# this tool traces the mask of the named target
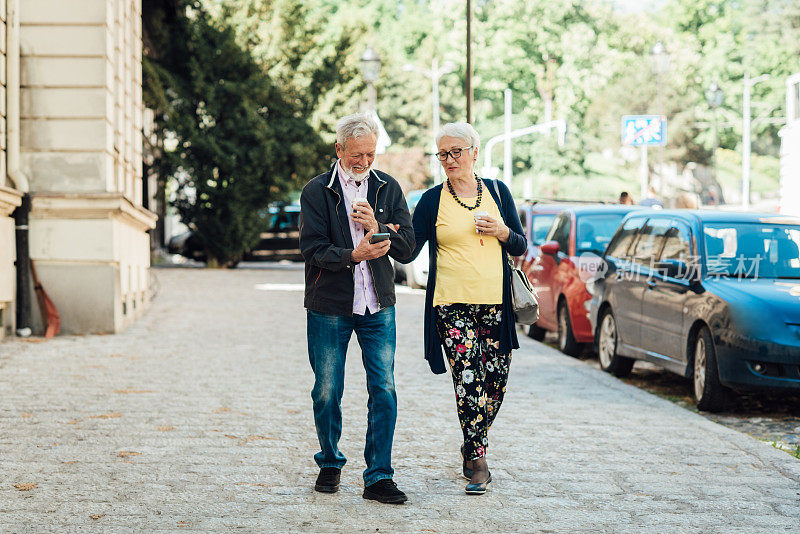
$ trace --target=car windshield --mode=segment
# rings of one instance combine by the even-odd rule
[[[576,253],[580,254],[584,252],[593,252],[599,255],[603,252],[618,228],[621,220],[625,214],[623,213],[605,213],[603,214],[579,215],[577,226]]]
[[[532,219],[531,238],[533,244],[538,245],[544,242],[547,234],[552,224],[556,217],[556,214],[534,214]]]
[[[800,225],[794,225],[754,223],[709,223],[704,226],[704,236],[706,252],[705,263],[709,276],[727,276],[743,278],[800,278]]]
[[[425,190],[415,190],[408,193],[407,198],[407,204],[411,213],[425,192]]]
[[[278,230],[282,230],[296,228],[299,226],[299,212],[288,212],[283,210],[270,215],[268,228],[273,231]]]

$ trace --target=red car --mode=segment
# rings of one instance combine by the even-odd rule
[[[588,205],[584,206],[569,206],[558,214],[550,228],[538,255],[531,263],[525,262],[521,266],[539,295],[540,317],[537,323],[531,326],[528,335],[542,341],[547,331],[558,332],[558,348],[566,354],[576,356],[582,351],[584,344],[592,343],[594,335],[589,319],[589,307],[591,296],[586,289],[586,281],[592,279],[602,264],[600,256],[616,231],[625,214],[640,207],[619,205]]]
[[[540,256],[540,247],[545,241],[547,235],[557,215],[566,209],[572,207],[572,203],[564,203],[550,202],[546,203],[534,202],[525,204],[519,207],[518,212],[528,243],[528,249],[525,256],[517,259],[517,264],[522,270],[527,272],[536,258]]]

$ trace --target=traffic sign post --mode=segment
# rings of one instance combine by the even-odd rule
[[[647,146],[662,146],[666,144],[666,117],[659,115],[627,115],[622,117],[622,145],[641,146],[641,166],[640,170],[641,186],[640,199],[645,198],[647,192],[649,177],[649,172],[647,160]]]
[[[654,145],[666,145],[666,117],[658,115],[627,115],[622,117],[622,144],[626,145],[637,146],[645,145],[649,146]]]

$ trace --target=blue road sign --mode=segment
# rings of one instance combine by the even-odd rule
[[[625,145],[637,146],[646,145],[666,145],[666,117],[657,115],[627,115],[622,117],[622,143]]]

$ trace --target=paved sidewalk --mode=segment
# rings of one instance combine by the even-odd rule
[[[361,499],[366,405],[363,367],[354,349],[347,367],[342,448],[349,459],[339,494],[325,496],[312,491],[316,470],[312,457],[317,448],[310,402],[312,379],[305,348],[305,318],[300,290],[303,272],[295,269],[228,271],[170,269],[155,271],[161,290],[148,314],[128,331],[118,336],[62,337],[41,344],[14,340],[0,344],[0,532],[79,532],[227,531],[264,532],[797,532],[800,528],[800,462],[754,439],[718,425],[526,338],[514,356],[507,399],[490,435],[490,464],[495,480],[485,497],[466,496],[458,473],[460,436],[449,375],[433,376],[421,356],[422,294],[400,294],[397,372],[399,415],[394,452],[397,484],[410,495],[405,506],[383,505]]]

